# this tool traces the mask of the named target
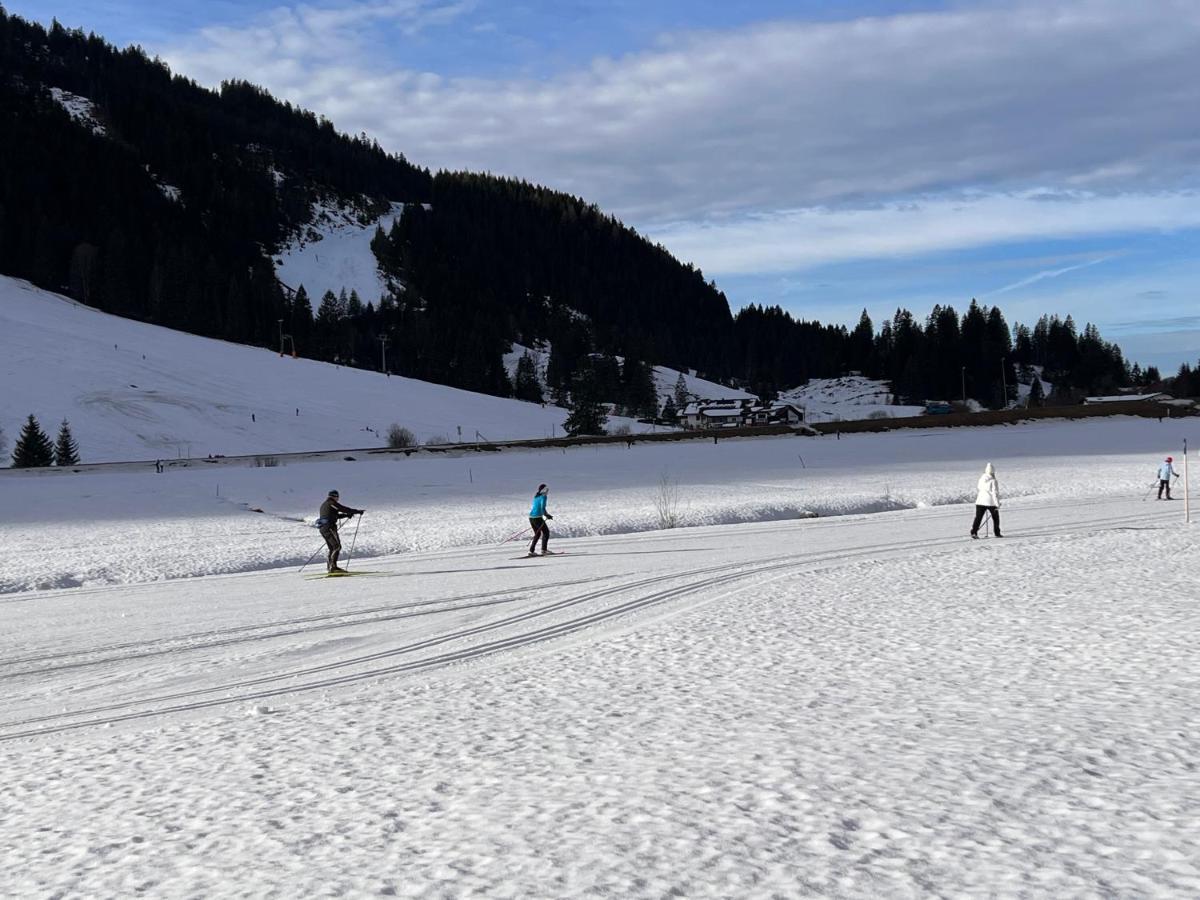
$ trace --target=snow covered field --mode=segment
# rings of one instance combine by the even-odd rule
[[[561,436],[565,409],[489,396],[420,381],[288,357],[263,349],[208,339],[109,315],[38,289],[26,282],[0,276],[0,380],[10,389],[0,392],[0,422],[11,450],[27,415],[33,413],[52,438],[63,418],[69,419],[84,462],[273,453],[353,447],[383,447],[389,424],[407,426],[420,442],[438,438],[474,440],[477,431],[490,441]],[[647,429],[632,420],[613,418],[611,424],[629,424],[635,431]]]
[[[1192,433],[1193,421],[1112,420],[810,439],[796,438],[260,469],[55,477],[9,473],[0,482],[11,511],[0,585],[0,676],[6,700],[0,721],[7,789],[0,807],[0,854],[14,895],[647,897],[1196,896],[1200,893],[1200,730],[1196,537],[1177,504],[1142,500],[1157,461]],[[358,540],[362,578],[304,580],[294,570],[320,539],[302,522],[330,486],[367,511]],[[520,527],[533,486],[547,480],[561,558],[528,560],[500,539]],[[987,460],[997,465],[1005,539],[967,540],[975,478]],[[679,483],[685,529],[654,531],[653,491],[664,470]],[[87,585],[35,592],[37,583]]]

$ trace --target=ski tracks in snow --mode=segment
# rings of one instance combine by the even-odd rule
[[[619,571],[543,584],[526,582],[517,587],[385,604],[153,639],[27,655],[0,661],[0,683],[15,697],[0,725],[0,741],[35,738],[63,732],[162,718],[342,688],[388,677],[415,674],[507,655],[566,640],[608,636],[616,628],[741,593],[773,580],[906,555],[933,555],[963,548],[962,534],[852,544],[853,538],[911,529],[911,513],[891,516],[707,529],[647,537],[578,541],[578,552],[552,564],[559,567],[573,559],[586,571],[589,548],[662,543],[666,555],[681,542],[709,544],[709,554],[732,557],[718,564],[630,579]],[[1040,526],[1002,540],[1010,542],[1152,524],[1164,518],[1157,508],[1115,515],[1111,503],[1081,507],[1046,504],[1036,510]],[[753,544],[764,534],[803,547],[812,536],[831,546],[760,557]],[[319,639],[324,660],[309,665],[279,665],[293,656],[294,638]],[[429,556],[460,563],[457,573],[470,580],[491,558],[443,552]],[[253,677],[225,678],[231,648],[255,659]],[[940,522],[951,528],[962,523],[962,512],[942,509],[924,516],[925,524]],[[67,707],[45,712],[48,697],[70,697]],[[225,575],[217,580],[227,592],[242,579]],[[723,549],[722,544],[750,539],[750,548]],[[255,583],[293,576],[254,574]],[[423,559],[406,562],[417,580]],[[434,622],[411,633],[416,619]],[[335,636],[344,631],[358,634],[340,642]],[[544,576],[541,562],[528,573]],[[367,643],[370,652],[349,653]],[[162,689],[183,680],[183,689]],[[98,693],[108,702],[88,700]],[[588,590],[570,592],[583,582]],[[397,634],[410,639],[393,644]]]

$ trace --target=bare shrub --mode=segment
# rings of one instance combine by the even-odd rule
[[[394,423],[388,427],[386,439],[388,447],[392,449],[400,449],[415,446],[416,442],[415,435],[408,429]]]
[[[678,483],[667,470],[663,470],[659,477],[656,491],[654,495],[654,502],[660,529],[672,529],[679,525],[680,518],[678,509],[679,505],[680,491]]]

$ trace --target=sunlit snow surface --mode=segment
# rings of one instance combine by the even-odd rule
[[[1181,504],[1143,500],[1158,458],[1196,430],[1192,421],[1114,420],[833,438],[794,438],[442,459],[94,476],[4,475],[6,553],[0,562],[0,657],[5,891],[17,896],[326,896],[653,897],[1198,896],[1200,815],[1196,691],[1200,678],[1195,529],[1183,525]],[[295,570],[321,540],[304,522],[329,487],[366,512],[351,565],[381,574],[306,582]],[[524,560],[521,542],[499,543],[520,527],[537,482],[548,482],[560,558]],[[967,539],[975,479],[987,460],[997,465],[1006,538]],[[654,532],[653,495],[663,474],[678,482],[683,521],[732,523]],[[89,586],[41,593],[20,590],[43,579]]]

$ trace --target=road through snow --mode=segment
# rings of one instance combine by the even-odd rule
[[[1124,499],[1029,497],[1005,508],[1006,539],[967,541],[970,507],[950,506],[837,518],[718,526],[558,541],[561,558],[520,560],[520,546],[446,549],[371,559],[372,577],[305,581],[291,569],[0,597],[0,737],[9,788],[1,807],[0,852],[16,895],[298,896],[302,895],[501,896],[1198,896],[1200,800],[1196,581],[1194,532],[1178,525],[1177,506]]]

